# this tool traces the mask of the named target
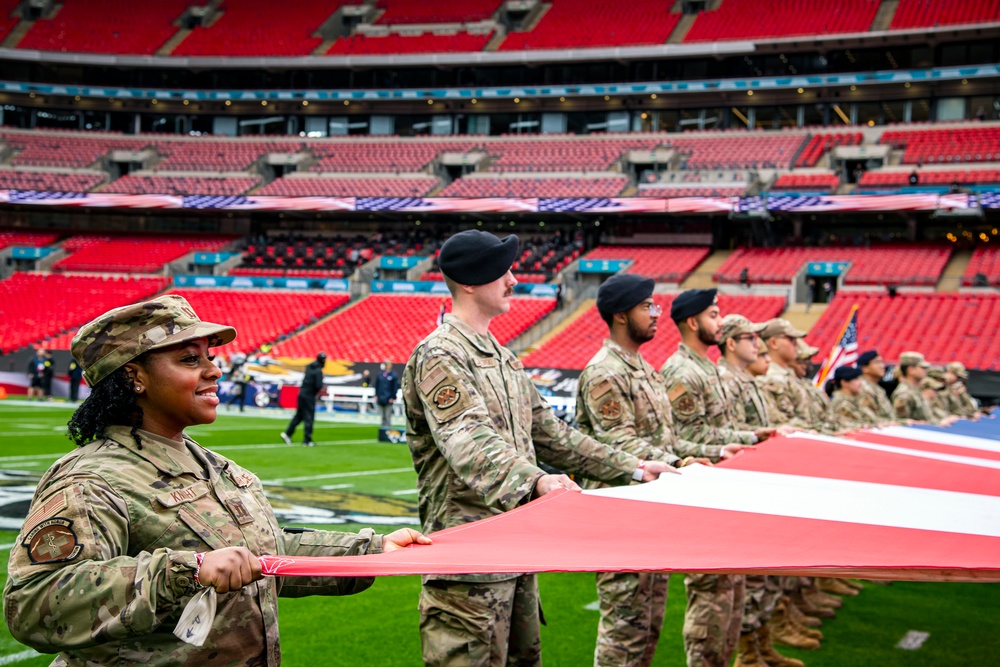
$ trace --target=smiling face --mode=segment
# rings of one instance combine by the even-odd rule
[[[189,426],[213,423],[217,416],[217,382],[222,373],[210,357],[208,337],[148,352],[141,362],[136,361],[126,364],[126,371],[131,374],[138,392],[137,405],[143,409],[142,429],[175,440],[180,439],[184,429]]]

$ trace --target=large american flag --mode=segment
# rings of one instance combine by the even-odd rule
[[[838,367],[856,364],[858,357],[858,334],[857,315],[858,307],[856,303],[852,308],[846,325],[838,342],[834,345],[815,378],[816,386],[822,388]]]

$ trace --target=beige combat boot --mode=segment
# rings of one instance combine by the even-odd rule
[[[814,584],[813,587],[802,590],[803,597],[811,602],[814,607],[826,608],[835,610],[840,608],[843,603],[840,598],[823,592]]]
[[[782,596],[781,602],[785,604],[791,618],[797,625],[812,628],[818,628],[822,626],[822,619],[805,614],[799,607],[795,605],[789,595]]]
[[[810,617],[821,618],[834,618],[836,614],[834,610],[824,606],[819,606],[814,603],[811,598],[805,596],[805,590],[799,589],[792,596],[792,601],[795,606],[805,614]]]
[[[776,651],[772,643],[771,632],[768,624],[764,624],[757,630],[757,644],[759,652],[763,659],[769,667],[804,667],[804,663],[800,660],[785,656]]]
[[[755,633],[751,632],[749,633],[741,634],[739,640],[737,656],[735,661],[732,667],[768,667],[768,664],[761,655],[758,649],[757,640]]]
[[[790,618],[787,606],[779,603],[768,623],[770,630],[770,640],[785,645],[810,650],[818,649],[820,645],[819,640],[805,634],[803,630],[800,630]]]
[[[857,596],[860,592],[849,584],[844,580],[832,578],[817,578],[817,585],[821,591],[835,595],[844,596]]]

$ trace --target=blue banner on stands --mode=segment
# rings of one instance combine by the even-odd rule
[[[15,259],[40,259],[45,257],[55,250],[53,248],[45,247],[38,248],[34,247],[29,247],[17,246],[12,249],[12,257]]]
[[[237,254],[235,253],[206,253],[200,252],[194,254],[194,264],[199,265],[216,265],[228,260]]]
[[[384,269],[405,270],[412,268],[427,257],[409,256],[402,257],[398,256],[382,256],[380,259],[380,268]]]
[[[619,272],[632,263],[631,260],[580,260],[578,269],[580,273],[603,274],[614,274]]]
[[[961,420],[949,427],[944,427],[925,425],[920,425],[915,427],[927,430],[938,431],[958,435],[969,436],[993,440],[1000,441],[1000,419],[996,415],[986,416],[977,421]]]
[[[809,276],[839,276],[848,268],[849,262],[809,262],[807,272]]]
[[[330,291],[348,291],[348,281],[344,279],[302,278],[265,277],[255,276],[209,276],[181,274],[174,277],[174,284],[179,287],[221,287],[244,288],[312,289],[322,289]]]

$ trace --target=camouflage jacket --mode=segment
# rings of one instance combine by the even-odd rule
[[[891,400],[881,386],[873,382],[866,377],[862,375],[862,390],[860,396],[861,405],[876,416],[881,424],[893,422],[897,419]]]
[[[919,389],[904,380],[900,380],[892,395],[892,403],[897,419],[909,419],[933,423],[937,421],[929,404]]]
[[[693,443],[681,443],[672,431],[673,419],[662,376],[638,354],[625,349],[606,338],[601,349],[590,361],[579,377],[576,416],[580,431],[614,448],[628,452],[644,460],[657,459],[673,465],[682,459],[678,454],[700,451],[700,446]],[[587,488],[600,488],[603,483],[588,481]]]
[[[530,500],[537,480],[545,474],[536,464],[536,458],[566,471],[613,484],[628,484],[640,460],[630,453],[613,450],[561,422],[535,388],[514,353],[500,345],[492,335],[483,336],[449,313],[440,326],[416,346],[401,377],[407,425],[407,440],[418,478],[418,501],[423,530],[428,533],[494,516]],[[462,575],[450,578],[468,581],[501,581],[517,575]]]
[[[955,383],[938,392],[934,407],[938,412],[939,417],[955,416],[964,417],[973,417],[977,411],[974,401],[961,383]]]
[[[772,426],[789,425],[800,428],[811,429],[815,427],[810,417],[809,397],[792,369],[783,367],[772,361],[766,374],[757,378],[758,387],[764,392],[769,394],[777,412],[777,418],[772,418]]]
[[[852,397],[839,390],[835,390],[831,402],[831,411],[838,430],[850,430],[866,428],[877,426],[880,422],[879,418],[864,405],[861,394]]]
[[[806,404],[810,422],[813,429],[832,433],[839,430],[836,420],[832,418],[830,397],[821,389],[815,386],[811,379],[795,377],[796,381],[801,385],[803,394],[808,398]]]
[[[719,374],[727,394],[732,398],[733,404],[734,422],[739,428],[756,429],[770,426],[771,422],[767,404],[752,375],[748,372],[733,365],[724,358],[720,358],[718,362]]]
[[[103,438],[79,448],[58,461],[41,479],[22,531],[11,554],[4,597],[5,618],[14,638],[40,651],[60,654],[54,665],[237,665],[272,666],[280,664],[277,595],[293,597],[315,594],[350,594],[370,587],[372,579],[293,578],[267,577],[238,591],[219,595],[216,619],[203,647],[183,643],[172,634],[183,608],[195,591],[196,553],[242,545],[255,554],[330,556],[381,552],[382,538],[367,529],[358,534],[327,532],[283,533],[255,475],[186,438],[186,452],[178,451],[178,443],[140,430],[141,448],[137,447],[128,427],[110,427]]]
[[[976,399],[970,395],[964,382],[960,381],[949,386],[946,390],[954,395],[956,399],[956,406],[959,410],[955,413],[963,417],[970,418],[976,416],[979,411],[979,405]]]
[[[722,446],[729,443],[753,444],[757,441],[754,431],[736,428],[733,412],[733,400],[728,394],[720,378],[718,368],[709,360],[699,356],[682,342],[677,352],[667,360],[661,370],[666,380],[668,396],[675,416],[678,436],[687,440],[708,445],[703,455],[715,461],[719,460]]]

